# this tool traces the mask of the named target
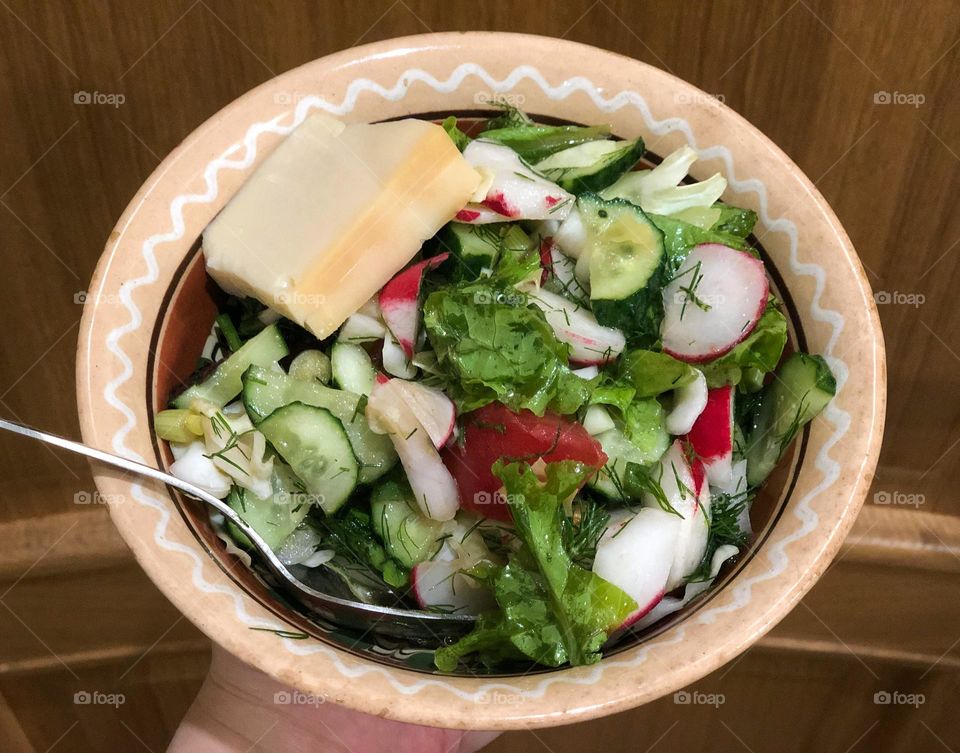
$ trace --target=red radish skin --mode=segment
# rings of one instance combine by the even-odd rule
[[[412,358],[419,324],[419,295],[424,275],[444,262],[448,257],[449,253],[443,253],[412,265],[404,270],[384,285],[379,294],[378,300],[384,321],[408,358]]]
[[[709,481],[715,485],[722,485],[731,471],[733,444],[733,411],[734,389],[731,385],[709,390],[706,406],[684,439],[691,446],[696,457],[701,461]]]
[[[695,486],[694,492],[699,496],[702,494],[704,487],[704,483],[706,476],[705,468],[703,462],[698,458],[694,458],[691,464],[691,473],[693,477]]]
[[[718,244],[699,244],[690,252],[679,273],[663,290],[665,314],[661,330],[664,352],[687,363],[700,363],[710,361],[727,353],[751,334],[762,316],[769,296],[769,284],[762,261],[745,252]],[[695,287],[694,296],[710,308],[703,310],[691,300],[689,292],[682,289]],[[693,279],[696,269],[702,275],[694,286]]]
[[[539,251],[542,270],[540,284],[543,285],[554,275],[553,264],[553,259],[552,240],[549,238],[544,238],[541,242]]]
[[[493,210],[481,203],[470,203],[458,213],[455,219],[468,224],[484,224],[508,221],[510,218],[504,216]]]
[[[660,590],[645,606],[640,607],[629,615],[619,627],[618,630],[623,630],[629,628],[644,617],[662,600],[666,593],[664,590]]]
[[[538,457],[547,462],[577,460],[597,470],[607,463],[607,457],[596,440],[587,433],[580,424],[550,413],[540,417],[527,410],[516,413],[499,403],[493,403],[466,415],[462,420],[462,440],[441,450],[441,456],[457,483],[462,508],[492,519],[510,521],[511,516],[508,504],[501,494],[502,482],[492,472],[493,463],[502,457],[521,458],[532,464]]]
[[[502,192],[490,193],[481,203],[488,208],[495,212],[508,218],[514,218],[519,216],[518,210],[510,204]]]
[[[484,198],[480,202],[468,205],[465,209],[482,212],[471,221],[476,224],[502,221],[506,219],[521,220],[563,220],[571,211],[574,197],[552,182],[535,172],[510,148],[494,142],[480,139],[472,141],[464,150],[463,157],[476,169],[483,169],[490,178]]]

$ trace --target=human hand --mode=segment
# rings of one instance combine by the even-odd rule
[[[199,693],[172,740],[168,753],[377,753],[475,753],[498,736],[499,732],[467,732],[426,727],[392,721],[350,710],[332,703],[314,704],[281,704],[276,702],[276,695],[293,691],[269,676],[245,664],[214,644],[210,671]]]

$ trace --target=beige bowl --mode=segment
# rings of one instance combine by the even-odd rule
[[[301,690],[367,712],[409,722],[448,727],[512,728],[570,723],[642,704],[697,680],[743,651],[782,618],[823,573],[855,519],[872,478],[881,440],[885,398],[884,348],[878,317],[861,265],[839,222],[813,185],[777,147],[732,110],[675,77],[632,59],[567,41],[498,32],[414,36],[355,48],[309,63],[262,85],[219,112],[187,138],[156,170],[131,202],[110,237],[91,284],[82,323],[77,365],[78,403],[85,442],[150,464],[168,461],[152,437],[151,419],[172,386],[188,376],[213,318],[216,293],[204,275],[196,241],[204,227],[269,151],[311,111],[323,110],[347,120],[366,121],[489,110],[497,96],[537,116],[581,123],[609,122],[619,137],[643,136],[651,152],[662,155],[687,142],[701,152],[696,178],[722,171],[730,184],[724,200],[756,210],[760,218],[757,230],[772,278],[791,315],[795,346],[826,356],[841,386],[834,403],[807,430],[755,513],[758,535],[752,548],[709,594],[666,625],[633,641],[597,665],[515,676],[453,677],[430,673],[429,657],[405,647],[353,640],[331,626],[313,626],[277,599],[213,534],[203,511],[174,497],[162,486],[102,471],[96,477],[116,525],[153,581],[201,630],[237,656]]]

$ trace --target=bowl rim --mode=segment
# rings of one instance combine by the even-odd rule
[[[567,669],[547,676],[558,678],[535,690],[522,686],[522,702],[499,703],[482,700],[482,694],[517,691],[511,683],[462,677],[456,682],[442,678],[419,688],[403,670],[388,669],[356,656],[325,657],[325,661],[340,675],[320,682],[288,658],[273,662],[269,644],[248,630],[223,631],[199,612],[190,587],[162,566],[165,556],[144,540],[121,505],[110,503],[110,514],[142,567],[170,600],[211,639],[280,680],[310,693],[322,687],[325,697],[360,710],[403,721],[451,727],[503,729],[558,725],[611,713],[652,700],[707,674],[759,639],[790,610],[826,569],[860,510],[876,465],[882,432],[886,394],[884,347],[878,316],[863,268],[842,226],[810,180],[768,138],[724,104],[711,102],[731,125],[728,132],[765,149],[765,158],[778,162],[831,232],[831,244],[839,248],[849,279],[843,282],[865,305],[853,311],[862,317],[860,336],[869,342],[871,380],[854,398],[865,402],[869,423],[859,444],[861,465],[843,480],[846,499],[830,526],[805,544],[816,545],[802,571],[790,574],[773,602],[751,612],[751,630],[725,636],[710,650],[695,652],[683,666],[668,666],[668,678],[646,687],[630,683],[639,674],[620,670],[624,662],[606,661],[591,668]],[[125,236],[138,218],[157,209],[152,195],[185,155],[198,150],[194,162],[205,164],[219,154],[202,149],[203,141],[230,124],[232,118],[286,82],[306,80],[311,72],[345,71],[360,76],[372,65],[412,58],[419,60],[437,51],[482,51],[512,60],[513,74],[522,68],[528,77],[487,77],[508,85],[504,92],[531,80],[538,85],[557,78],[553,69],[542,75],[539,68],[525,63],[515,50],[525,50],[545,68],[565,66],[550,59],[591,60],[591,67],[623,68],[613,76],[626,91],[631,91],[631,73],[692,96],[711,97],[672,75],[634,59],[583,44],[539,36],[499,32],[418,34],[354,47],[301,65],[251,90],[210,117],[164,159],[137,192],[113,229],[93,277],[81,324],[77,361],[78,406],[84,441],[111,450],[126,449],[120,431],[110,436],[98,411],[109,408],[125,417],[130,408],[117,397],[117,389],[133,375],[133,365],[113,350],[130,329],[112,329],[106,354],[96,337],[105,326],[101,292],[130,247]],[[137,486],[97,469],[96,482],[103,491],[119,489],[140,501]],[[368,677],[372,667],[393,677],[382,692],[372,691],[368,682],[349,682],[347,677]],[[812,306],[817,306],[826,283],[823,270],[811,260],[796,264],[820,270]],[[110,381],[105,376],[111,350],[122,368]],[[618,667],[611,682],[600,683],[605,667]],[[126,306],[138,286],[131,284],[119,299]],[[629,651],[646,656],[656,644],[642,644]],[[288,109],[274,119],[278,124],[290,113]],[[417,703],[397,703],[416,694]],[[237,604],[249,597],[232,595]],[[250,133],[248,119],[240,133]],[[113,385],[112,402],[105,388]],[[163,216],[163,228],[171,218]]]

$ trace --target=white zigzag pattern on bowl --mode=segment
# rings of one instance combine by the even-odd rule
[[[492,92],[509,93],[521,80],[530,79],[552,100],[562,101],[575,92],[584,92],[602,112],[612,112],[630,105],[640,112],[648,129],[658,135],[680,130],[694,149],[698,144],[687,121],[677,117],[656,121],[642,96],[626,90],[606,99],[588,79],[575,76],[554,87],[533,66],[519,66],[501,81],[493,78],[479,64],[463,63],[444,82],[417,68],[405,71],[394,86],[386,88],[367,78],[353,80],[339,105],[313,96],[299,100],[292,122],[282,126],[285,115],[251,126],[241,142],[233,145],[204,169],[205,193],[178,196],[170,205],[171,231],[149,237],[141,247],[147,273],[129,282],[120,290],[120,300],[130,314],[130,321],[108,333],[106,345],[122,365],[122,371],[104,389],[104,399],[127,419],[111,440],[114,451],[129,458],[143,460],[125,445],[126,436],[137,426],[134,411],[117,396],[117,389],[133,376],[133,364],[120,345],[121,338],[139,329],[143,318],[131,296],[136,289],[158,281],[155,247],[184,237],[183,209],[188,204],[213,202],[218,192],[217,176],[220,170],[245,169],[254,163],[259,136],[267,132],[285,136],[316,108],[338,116],[352,112],[358,95],[368,91],[392,102],[403,99],[412,82],[419,81],[444,94],[457,90],[468,76],[477,76]],[[405,683],[387,668],[354,660],[319,641],[281,641],[292,654],[305,655],[319,652],[331,659],[343,677],[354,678],[370,673],[379,674],[401,693],[414,694],[429,686],[440,687],[466,700],[479,700],[492,691],[503,689],[533,698],[543,696],[554,682],[591,685],[599,680],[606,668],[614,666],[638,666],[657,648],[681,642],[687,629],[682,623],[665,636],[641,645],[622,658],[610,658],[591,668],[548,675],[532,690],[522,691],[506,682],[485,682],[472,693],[459,690],[444,681],[422,676]],[[728,604],[701,611],[689,622],[710,623],[721,613],[739,610],[751,601],[753,586],[777,576],[785,570],[789,561],[786,548],[815,529],[820,519],[808,503],[838,479],[840,467],[829,455],[829,450],[849,430],[850,418],[834,401],[823,416],[836,429],[816,457],[815,464],[824,476],[816,488],[795,503],[793,514],[801,523],[799,530],[763,551],[771,567],[765,572],[727,587],[734,597]],[[824,354],[838,379],[838,397],[849,373],[846,364],[832,352],[845,323],[841,313],[821,307],[820,302],[826,283],[824,270],[818,265],[798,260],[798,230],[790,220],[768,216],[766,187],[755,179],[736,179],[732,155],[725,147],[718,145],[698,150],[704,159],[719,158],[724,164],[729,185],[735,193],[753,193],[758,197],[759,217],[768,232],[783,232],[790,238],[790,268],[796,274],[814,278],[816,285],[810,308],[811,317],[832,327],[832,334]],[[288,627],[283,623],[268,625],[248,614],[245,604],[246,597],[232,584],[225,586],[207,581],[202,571],[207,563],[194,549],[168,540],[165,535],[170,519],[170,499],[151,495],[141,484],[132,484],[133,496],[139,503],[156,510],[159,516],[154,532],[155,542],[166,550],[184,554],[193,560],[192,581],[203,592],[221,594],[232,599],[237,617],[245,625],[279,630]]]

